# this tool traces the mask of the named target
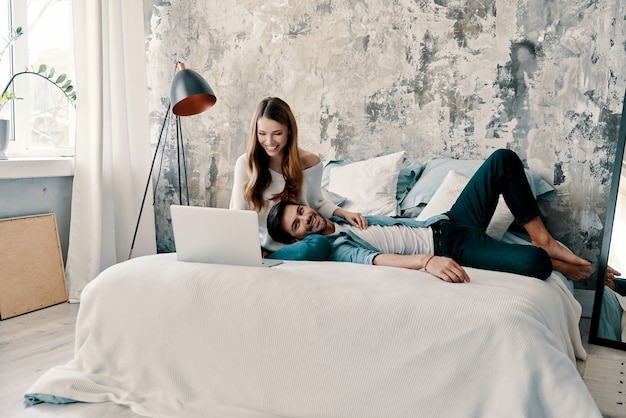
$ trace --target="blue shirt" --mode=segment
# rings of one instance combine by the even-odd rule
[[[373,260],[377,255],[382,253],[380,250],[350,231],[343,231],[324,236],[330,241],[332,249],[331,260],[342,262],[350,262],[364,264],[373,264]],[[425,228],[441,220],[446,220],[449,218],[444,214],[440,214],[421,221],[411,218],[396,218],[385,216],[366,216],[369,225],[389,226],[400,225],[416,228]],[[334,216],[329,219],[338,224],[345,224],[349,225],[349,222],[343,218]]]

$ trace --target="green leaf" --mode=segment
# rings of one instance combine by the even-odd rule
[[[15,99],[16,97],[15,93],[11,92],[5,92],[0,98],[0,106],[2,106],[10,100]]]
[[[55,75],[55,69],[52,67],[48,68],[45,64],[41,64],[36,72],[33,67],[27,68],[24,71],[14,74],[5,88],[5,91],[9,87],[15,78],[15,77],[27,74],[37,75],[48,81],[61,90],[67,99],[71,102],[74,107],[76,107],[76,102],[77,95],[70,79],[68,79],[66,74],[58,75],[55,81],[52,77]],[[0,96],[0,110],[6,102],[10,100],[21,99],[12,92],[7,92]]]
[[[18,35],[22,35],[23,31],[23,28],[20,26],[15,29],[15,33]]]

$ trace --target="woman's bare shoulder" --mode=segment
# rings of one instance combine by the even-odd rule
[[[320,163],[321,161],[320,157],[318,155],[308,151],[301,149],[299,149],[299,154],[302,167],[305,170],[316,165]]]

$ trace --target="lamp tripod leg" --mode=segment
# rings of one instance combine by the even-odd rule
[[[144,207],[147,194],[152,176],[155,163],[158,153],[159,149],[161,146],[163,134],[169,117],[171,106],[171,102],[167,108],[164,120],[160,131],[158,140],[155,148],[155,152],[153,157],[144,192],[135,228],[131,245],[129,253],[128,259],[132,258],[133,251],[137,235],[140,222]],[[158,185],[158,178],[157,183]]]
[[[180,147],[182,158],[184,177],[185,190],[186,198],[187,205],[191,204],[190,203],[189,189],[188,180],[188,176],[186,160],[186,154],[184,140],[182,133],[182,125],[180,126],[181,136]]]

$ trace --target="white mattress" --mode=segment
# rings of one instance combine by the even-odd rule
[[[131,407],[136,413],[153,417],[461,417],[602,417],[576,369],[575,357],[585,358],[577,325],[582,308],[555,274],[545,282],[523,276],[468,268],[470,284],[448,284],[422,271],[332,262],[287,262],[271,269],[176,262],[174,254],[139,257],[107,269],[83,291],[77,325],[75,359],[49,370],[29,388],[27,399],[51,400],[50,395],[86,402],[110,401]]]

